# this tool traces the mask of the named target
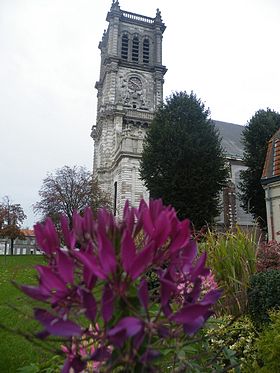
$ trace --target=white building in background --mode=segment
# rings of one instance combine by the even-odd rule
[[[13,255],[36,255],[41,254],[41,252],[38,248],[35,237],[34,230],[26,229],[22,229],[21,232],[24,236],[21,238],[16,238],[14,241]],[[11,255],[11,243],[9,238],[1,238],[0,241],[0,255]]]
[[[263,173],[261,181],[263,187],[265,191],[266,205],[267,216],[268,236],[269,240],[275,240],[280,242],[280,128],[269,141]]]

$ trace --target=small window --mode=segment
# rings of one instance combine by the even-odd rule
[[[139,56],[139,40],[137,36],[134,36],[132,44],[132,61],[134,62],[138,62]]]
[[[129,40],[127,35],[126,34],[122,36],[122,45],[121,54],[121,58],[127,60],[128,58],[128,46]]]
[[[145,38],[147,39],[144,39],[143,44],[143,63],[147,63],[148,65],[149,61],[149,39]]]

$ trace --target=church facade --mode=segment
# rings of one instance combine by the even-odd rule
[[[99,80],[96,84],[98,101],[96,125],[92,129],[92,136],[94,140],[94,173],[97,178],[102,189],[111,195],[115,215],[119,216],[127,199],[136,207],[142,198],[148,200],[149,194],[140,178],[139,169],[145,134],[157,108],[163,102],[163,91],[164,75],[168,69],[162,64],[162,40],[165,27],[158,9],[154,18],[122,10],[118,1],[113,1],[111,8],[107,15],[108,28],[104,32],[99,47],[101,51],[101,63]],[[223,204],[223,210],[216,223],[230,227],[236,224],[243,225],[252,225],[252,217],[241,208],[238,198],[239,171],[245,168],[242,162],[243,148],[240,138],[243,127],[238,125],[216,121],[212,122],[220,132],[225,153],[229,163],[231,172],[231,182],[221,195],[221,200]]]

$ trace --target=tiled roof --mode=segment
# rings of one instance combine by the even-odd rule
[[[242,131],[244,130],[244,126],[239,125],[231,123],[213,120],[214,125],[219,131],[222,139],[221,143],[227,157],[233,159],[242,159],[244,150],[243,144],[241,143],[241,139]]]
[[[35,230],[26,229],[22,229],[21,232],[26,236],[35,236],[34,231]]]
[[[273,136],[270,140],[268,144],[268,146],[265,163],[264,165],[262,177],[262,183],[265,184],[268,179],[275,179],[275,178],[279,179],[280,175],[280,128]]]

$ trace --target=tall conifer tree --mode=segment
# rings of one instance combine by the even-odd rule
[[[280,126],[280,114],[268,108],[267,110],[258,110],[249,121],[242,134],[245,151],[244,154],[244,161],[248,169],[241,172],[241,183],[240,187],[241,193],[241,198],[244,209],[251,212],[254,217],[259,223],[262,228],[266,227],[266,216],[265,193],[260,182],[264,165],[268,142]]]
[[[226,182],[228,172],[226,168],[219,135],[209,116],[209,111],[194,93],[179,92],[170,96],[156,114],[150,126],[145,140],[141,165],[141,176],[150,193],[151,198],[162,198],[165,204],[173,204],[181,218],[189,217],[197,229],[207,223],[212,223],[213,219],[218,215],[219,193]]]

